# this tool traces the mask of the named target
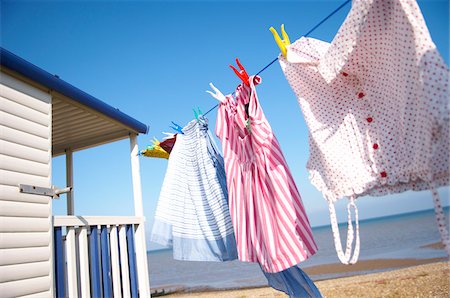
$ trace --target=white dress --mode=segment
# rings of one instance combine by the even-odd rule
[[[412,190],[432,189],[441,237],[449,252],[450,248],[441,205],[435,187],[449,185],[449,71],[433,43],[417,3],[412,0],[362,0],[354,1],[350,12],[331,44],[312,38],[301,38],[287,48],[287,58],[280,56],[279,61],[287,79],[297,96],[310,132],[310,157],[307,165],[311,181],[324,195],[328,201],[335,242],[339,257],[343,263],[355,263],[359,252],[359,238],[358,234],[354,256],[350,259],[353,228],[350,224],[346,253],[342,253],[333,202],[343,197],[350,197],[349,211],[352,206],[358,216],[354,201],[358,196],[371,195],[376,196]]]

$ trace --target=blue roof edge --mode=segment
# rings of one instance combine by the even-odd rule
[[[18,56],[1,47],[0,48],[0,64],[5,67],[22,75],[44,86],[54,90],[66,96],[107,116],[131,128],[139,133],[147,134],[148,130],[148,126],[115,108],[79,89],[64,81]]]

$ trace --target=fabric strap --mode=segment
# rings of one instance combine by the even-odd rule
[[[352,196],[349,198],[349,202],[347,206],[348,218],[348,225],[346,246],[346,250],[344,255],[341,242],[339,229],[337,221],[335,209],[334,202],[329,202],[329,206],[330,218],[336,251],[339,258],[342,263],[347,265],[356,263],[358,259],[360,250],[359,224],[358,215],[358,211],[357,207],[355,203],[355,198],[356,197]],[[356,232],[353,227],[351,211],[352,207],[354,211],[355,224]],[[353,241],[355,238],[355,231],[356,233],[356,240],[353,255],[351,254]]]
[[[450,255],[450,239],[448,231],[446,224],[445,216],[443,210],[442,205],[439,194],[436,189],[434,184],[430,182],[430,187],[434,204],[434,206],[436,221],[440,234],[441,240],[448,255]]]
[[[358,260],[360,249],[359,224],[357,207],[355,203],[355,197],[353,196],[349,198],[349,202],[347,206],[348,218],[348,225],[346,247],[345,253],[343,252],[339,229],[336,216],[334,202],[329,202],[329,207],[330,217],[334,241],[337,254],[340,260],[344,264],[355,264]],[[441,240],[448,255],[450,255],[450,236],[447,228],[446,221],[440,197],[433,183],[430,183],[430,187],[434,204],[436,222],[440,233]],[[355,223],[355,231],[353,227],[351,211],[352,207],[354,211]],[[355,237],[356,232],[356,239],[353,254],[351,256],[353,241]]]

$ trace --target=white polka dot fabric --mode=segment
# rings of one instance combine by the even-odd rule
[[[324,195],[329,202],[333,223],[334,207],[332,203],[343,197],[355,198],[365,195],[377,196],[406,191],[430,189],[449,184],[449,71],[433,43],[417,3],[411,0],[354,0],[350,12],[331,44],[317,39],[302,37],[288,47],[287,58],[280,55],[279,61],[287,79],[296,94],[310,132],[310,157],[307,165],[311,181]],[[349,253],[340,259],[344,263],[349,263]]]

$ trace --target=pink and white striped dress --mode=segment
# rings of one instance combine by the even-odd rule
[[[251,86],[239,85],[236,91],[236,101],[231,95],[227,95],[225,101],[220,104],[217,118],[216,133],[222,143],[229,196],[229,205],[236,238],[239,257],[241,261],[260,263],[264,271],[273,273],[284,270],[305,260],[317,251],[317,247],[313,237],[309,221],[305,212],[299,193],[276,138],[259,104],[255,87],[260,81],[260,77],[250,77]],[[248,106],[248,117],[245,111]]]

